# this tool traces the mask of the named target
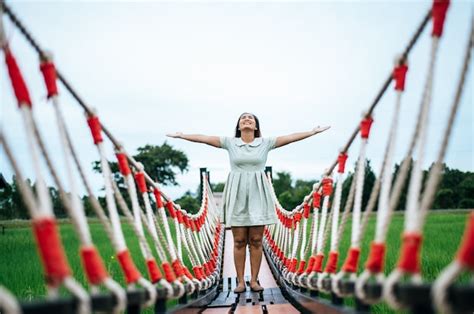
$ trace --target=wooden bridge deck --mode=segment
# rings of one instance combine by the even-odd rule
[[[260,293],[252,293],[247,283],[247,291],[239,295],[234,293],[233,290],[236,286],[236,276],[233,258],[233,239],[231,231],[227,229],[226,233],[224,253],[224,261],[222,291],[203,313],[207,314],[228,313],[246,313],[250,314],[257,313],[281,313],[288,314],[299,313],[282,295],[268,265],[267,261],[263,257],[261,268],[259,274],[259,282],[266,289]],[[250,272],[249,253],[247,250],[247,255],[245,271],[245,277],[247,281],[250,277]]]

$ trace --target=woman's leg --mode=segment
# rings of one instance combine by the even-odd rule
[[[263,289],[257,282],[258,275],[260,268],[262,257],[262,241],[264,229],[264,226],[253,226],[249,228],[250,255],[251,274],[250,287],[254,290],[259,291]]]
[[[245,285],[244,274],[245,268],[246,250],[246,246],[248,242],[248,231],[249,227],[232,227],[233,238],[234,242],[234,262],[236,270],[237,275],[238,285],[234,292],[241,292],[245,291]]]

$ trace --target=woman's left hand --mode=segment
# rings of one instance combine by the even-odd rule
[[[312,129],[314,130],[312,130],[314,134],[317,134],[325,131],[331,127],[329,126],[322,127],[318,126],[314,128]]]

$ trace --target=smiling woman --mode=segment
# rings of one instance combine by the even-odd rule
[[[235,137],[224,137],[200,135],[189,135],[181,133],[168,134],[169,137],[179,138],[194,142],[207,144],[218,148],[222,148],[228,151],[231,167],[231,171],[228,176],[224,191],[224,204],[221,219],[227,227],[231,227],[234,239],[234,261],[237,273],[238,285],[233,292],[240,293],[246,290],[245,286],[244,275],[247,243],[249,245],[251,272],[250,289],[255,292],[264,290],[257,282],[262,256],[262,241],[264,226],[276,223],[277,219],[274,202],[271,191],[270,183],[267,179],[264,172],[265,165],[269,151],[273,149],[304,139],[328,129],[329,127],[317,127],[309,131],[276,137],[263,138],[258,118],[253,113],[242,113],[239,118],[235,130]]]

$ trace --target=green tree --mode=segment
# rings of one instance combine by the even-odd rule
[[[176,175],[178,172],[183,173],[188,170],[188,159],[184,152],[175,149],[170,145],[165,142],[161,145],[146,145],[137,149],[138,153],[133,156],[135,160],[142,163],[147,173],[152,177],[154,181],[159,183],[164,186],[171,185],[179,185],[176,181]],[[114,174],[114,179],[118,182],[120,187],[123,187],[123,180],[119,172],[118,163],[116,162],[109,162],[111,169]],[[101,172],[100,161],[95,161],[93,167],[96,172]]]
[[[364,184],[362,198],[362,211],[365,210],[373,188],[376,180],[376,176],[370,164],[370,160],[366,160],[365,167],[364,180]],[[342,195],[341,197],[342,203],[340,204],[345,204],[347,200],[351,184],[354,177],[354,173],[350,172],[346,178],[343,183]],[[374,208],[375,211],[378,208]]]
[[[191,191],[184,192],[186,193],[174,202],[180,205],[182,209],[184,209],[188,212],[193,214],[198,212],[200,208],[200,203],[197,199],[197,198],[192,195]]]
[[[276,195],[278,196],[284,192],[292,189],[292,181],[291,174],[288,172],[277,172],[273,180],[273,185],[275,192]]]
[[[223,182],[218,182],[220,183],[212,184],[211,185],[212,191],[215,192],[223,192],[225,185],[225,183]]]

